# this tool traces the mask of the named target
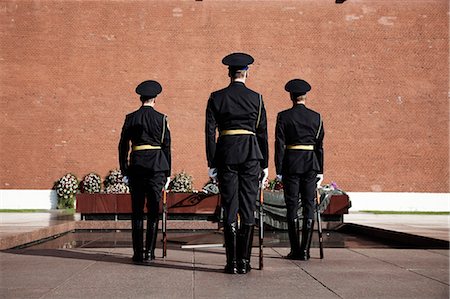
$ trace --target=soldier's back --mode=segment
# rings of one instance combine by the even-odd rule
[[[226,130],[230,130],[243,129],[251,132],[255,132],[262,103],[258,93],[248,88],[242,83],[238,82],[234,82],[227,87],[212,93],[210,100],[210,106],[217,122],[219,133]],[[217,145],[215,160],[219,164],[239,164],[249,160],[258,160],[263,158],[257,142],[255,135],[248,135],[236,135],[220,136]]]
[[[132,142],[133,146],[142,145],[162,146],[165,123],[165,115],[148,106],[142,106],[141,108],[127,115],[127,121],[129,125],[130,138]],[[169,163],[166,158],[161,149],[144,150],[133,151],[131,155],[131,167],[135,173],[143,173],[161,171],[167,171],[169,168]]]
[[[293,108],[280,112],[278,116],[278,125],[283,127],[285,143],[286,146],[299,145],[315,145],[320,128],[320,114],[312,110],[301,104],[297,104]],[[282,162],[283,164],[283,173],[299,174],[313,170],[317,170],[319,166],[317,158],[313,150],[291,150],[287,149]]]
[[[284,127],[285,132],[286,144],[315,144],[316,137],[319,129],[320,123],[320,114],[308,108],[304,105],[299,104],[294,106],[294,107],[283,111],[279,113],[279,120]]]

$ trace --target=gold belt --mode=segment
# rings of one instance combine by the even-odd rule
[[[230,130],[222,130],[220,133],[221,137],[223,135],[255,135],[255,133],[251,131],[243,129],[232,129]]]
[[[312,151],[314,150],[314,146],[312,145],[287,145],[287,147],[285,148],[292,150],[292,149],[295,150],[303,150]]]
[[[132,147],[132,151],[148,150],[152,150],[161,149],[161,146],[145,145],[137,145]]]

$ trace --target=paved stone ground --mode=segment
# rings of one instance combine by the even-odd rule
[[[182,249],[174,245],[170,246],[166,260],[159,258],[149,266],[134,265],[130,262],[132,248],[113,246],[109,248],[102,248],[49,249],[44,246],[0,251],[0,298],[243,298],[449,298],[449,250],[374,248],[356,248],[350,245],[345,248],[325,248],[325,260],[318,259],[318,248],[312,248],[312,258],[309,262],[282,260],[289,248],[277,247],[266,247],[264,253],[264,271],[255,269],[247,275],[229,275],[222,273],[225,258],[223,249]],[[402,217],[402,221],[395,215],[379,217],[358,214],[346,216],[346,221],[381,228],[420,234],[430,237],[448,239],[448,216],[420,216]],[[46,226],[61,225],[58,221],[49,221],[48,215],[39,216],[23,214],[0,214],[0,240],[2,236],[21,235],[25,229],[31,231],[41,229]],[[253,265],[257,267],[257,248],[253,248]],[[161,256],[161,250],[157,249],[156,255]]]
[[[399,232],[416,235],[418,236],[429,237],[441,240],[450,241],[450,234],[449,229],[450,215],[432,215],[404,214],[382,214],[360,213],[352,213],[344,215],[344,223],[352,223],[386,230]]]
[[[327,249],[325,259],[319,260],[317,248],[312,250],[313,258],[307,262],[286,260],[281,257],[287,253],[288,248],[265,248],[265,264],[263,272],[255,269],[246,275],[228,275],[221,272],[225,259],[223,249],[183,250],[170,250],[166,259],[158,259],[149,266],[133,265],[130,260],[131,248],[84,248],[82,249],[25,249],[4,251],[0,253],[1,269],[1,279],[0,288],[2,298],[449,298],[449,250],[350,249]],[[254,258],[253,265],[257,267],[256,248],[253,249]],[[157,256],[162,252],[157,250]]]

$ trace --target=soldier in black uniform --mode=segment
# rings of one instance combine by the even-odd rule
[[[224,272],[231,273],[246,273],[250,271],[250,259],[255,221],[254,217],[260,176],[264,182],[268,175],[268,157],[267,124],[266,113],[261,95],[246,87],[245,82],[248,75],[248,67],[254,60],[250,55],[243,53],[234,53],[223,58],[222,63],[229,66],[230,85],[225,88],[212,93],[208,101],[206,112],[206,150],[210,177],[214,179],[218,177],[222,205],[224,212],[224,234],[227,261]],[[237,232],[237,217],[238,213],[240,217],[240,225],[239,232]],[[218,129],[219,135],[216,143],[216,129]]]
[[[305,106],[306,94],[312,88],[305,80],[295,79],[286,83],[285,90],[289,92],[293,103],[293,107],[278,114],[276,127],[275,158],[277,178],[282,179],[284,187],[284,195],[287,208],[287,219],[291,251],[286,258],[291,259],[306,260],[310,258],[309,249],[310,249],[314,220],[315,199],[316,189],[323,179],[323,146],[324,130],[321,115]],[[299,222],[297,216],[299,195],[300,195],[303,208],[303,218],[301,246],[299,240]]]
[[[129,178],[132,203],[132,219],[133,261],[138,262],[155,259],[154,251],[157,237],[159,214],[159,204],[163,188],[167,188],[170,181],[171,169],[170,133],[166,115],[157,112],[154,108],[156,97],[163,89],[158,82],[150,80],[143,82],[137,86],[136,93],[140,95],[142,106],[136,111],[127,115],[122,130],[119,146],[119,162],[122,173]],[[145,250],[143,248],[143,223],[145,198],[147,198],[147,224]],[[130,142],[132,146],[129,156]]]

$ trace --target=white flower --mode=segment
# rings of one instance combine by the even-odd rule
[[[73,205],[72,200],[78,188],[78,182],[77,178],[73,175],[69,173],[60,178],[56,184],[56,192],[59,198],[58,206],[63,207],[63,208],[70,207]]]
[[[118,183],[110,185],[105,189],[106,193],[114,194],[118,194],[129,193],[129,187],[124,183]]]
[[[176,174],[170,185],[170,190],[173,192],[191,192],[193,188],[192,183],[192,176],[189,175],[183,171],[182,173]]]
[[[99,175],[94,173],[89,173],[89,174],[85,176],[82,182],[82,192],[91,193],[96,193],[100,192],[101,188],[101,179]]]

